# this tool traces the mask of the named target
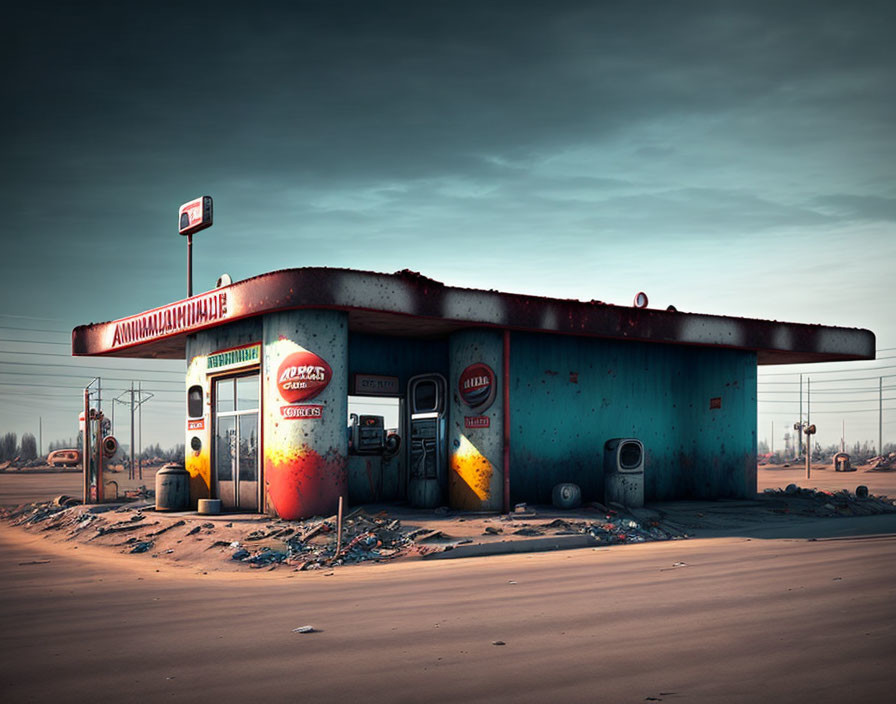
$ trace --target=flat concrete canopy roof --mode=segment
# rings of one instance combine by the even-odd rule
[[[751,350],[757,352],[759,365],[875,359],[875,336],[869,330],[708,315],[613,305],[597,301],[585,302],[448,286],[409,270],[388,274],[329,268],[301,268],[270,272],[119,320],[76,327],[72,334],[72,354],[171,359],[184,359],[186,336],[198,331],[278,311],[310,309],[342,310],[348,314],[349,331],[408,337],[439,338],[463,328],[484,327],[618,340]]]

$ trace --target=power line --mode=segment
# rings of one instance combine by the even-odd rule
[[[2,338],[0,342],[15,343],[25,344],[48,345],[55,345],[70,346],[69,342],[36,341],[32,340],[26,340],[10,339]]]
[[[56,318],[51,318],[31,316],[0,313],[0,317],[4,317],[8,318],[19,319],[38,320],[43,321],[62,322],[62,319]]]
[[[814,402],[817,403],[838,404],[847,403],[867,403],[876,399],[855,399],[851,400],[847,399],[822,399]],[[759,399],[758,402],[763,403],[780,403],[795,404],[798,402],[793,400],[769,399]],[[896,400],[896,397],[884,397],[882,401]]]
[[[869,377],[834,379],[825,379],[815,380],[813,375],[805,375],[815,383],[841,383],[870,380],[877,380],[882,378],[886,379],[896,377],[896,374],[886,374]],[[800,385],[800,381],[788,382],[782,382],[757,380],[757,383],[783,385]],[[872,371],[870,370],[862,370],[865,371]]]
[[[0,324],[0,330],[11,330],[33,332],[39,332],[69,335],[72,331],[66,330],[48,329],[25,327],[4,326]]]
[[[72,389],[79,389],[83,390],[84,385],[68,386],[60,384],[47,384],[25,383],[4,382],[0,381],[0,385],[7,386],[15,386],[33,388],[49,388]],[[155,393],[181,393],[180,389],[143,389]],[[130,390],[116,387],[103,387],[103,391],[115,391]]]
[[[59,377],[76,379],[85,377],[85,375],[73,374],[48,373],[44,372],[26,372],[6,371],[0,370],[0,374],[13,374],[23,376]],[[151,382],[154,383],[184,384],[183,380],[179,381],[160,379],[152,379]],[[131,381],[131,378],[107,376],[103,375],[99,378],[117,381]]]
[[[872,368],[861,368],[852,370],[843,369],[795,372],[763,373],[762,376],[797,376],[801,375],[808,376],[814,376],[818,374],[831,374],[854,373],[867,373],[875,370]],[[896,368],[896,364],[877,368],[880,369],[891,369]],[[886,359],[896,358],[896,357],[887,357]],[[858,362],[850,362],[850,364],[854,364]],[[866,360],[869,361],[878,361],[876,360]]]
[[[813,416],[817,413],[838,415],[843,414],[845,415],[859,413],[878,413],[880,409],[876,407],[871,409],[852,409],[836,411],[812,411],[811,415]],[[764,416],[774,415],[775,416],[794,417],[799,414],[780,411],[766,411],[760,413]],[[896,407],[884,407],[882,411],[896,411]]]
[[[183,377],[184,373],[181,371],[158,369],[160,370],[138,369],[125,369],[110,367],[82,367],[75,365],[58,364],[37,362],[11,362],[0,360],[0,365],[29,366],[36,366],[44,368],[49,367],[57,367],[67,369],[72,369],[81,371],[118,372],[153,373],[174,374]],[[25,375],[29,372],[21,372]]]
[[[825,395],[830,394],[836,394],[869,393],[873,392],[876,393],[880,391],[881,387],[868,387],[845,389],[836,389],[812,391],[813,398],[817,394]],[[758,389],[759,393],[773,394],[794,394],[796,390],[766,390]],[[896,389],[896,386],[883,386],[883,390]]]

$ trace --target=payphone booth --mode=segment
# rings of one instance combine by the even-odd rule
[[[409,470],[408,501],[413,508],[433,508],[443,504],[447,488],[447,421],[446,417],[447,401],[446,395],[447,383],[442,374],[426,374],[413,377],[408,382],[406,406],[408,410],[408,466]]]

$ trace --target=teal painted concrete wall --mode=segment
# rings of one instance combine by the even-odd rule
[[[447,339],[430,340],[394,337],[351,332],[349,336],[348,351],[349,389],[356,373],[374,374],[399,377],[401,395],[405,395],[408,379],[418,374],[434,372],[440,373],[447,378],[449,372]]]
[[[647,501],[686,498],[748,497],[756,492],[756,356],[753,352],[590,339],[514,332],[511,339],[511,500],[550,503],[552,486],[561,481],[580,484],[585,500],[603,499],[603,443],[611,437],[636,437],[645,445],[645,493]],[[721,409],[710,409],[711,398],[721,398]]]

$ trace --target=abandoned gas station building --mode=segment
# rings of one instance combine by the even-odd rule
[[[220,498],[225,508],[268,512],[289,519],[334,513],[340,495],[353,504],[406,500],[413,506],[500,511],[517,502],[550,503],[552,490],[561,481],[579,485],[584,501],[604,499],[604,454],[607,441],[624,437],[641,441],[645,499],[748,497],[756,491],[757,365],[875,359],[875,335],[865,330],[705,315],[449,287],[410,271],[386,274],[327,268],[276,270],[120,320],[77,327],[73,330],[72,354],[186,360],[185,412],[186,457],[191,499]],[[399,398],[399,426],[388,433],[381,416],[348,417],[348,396]]]

